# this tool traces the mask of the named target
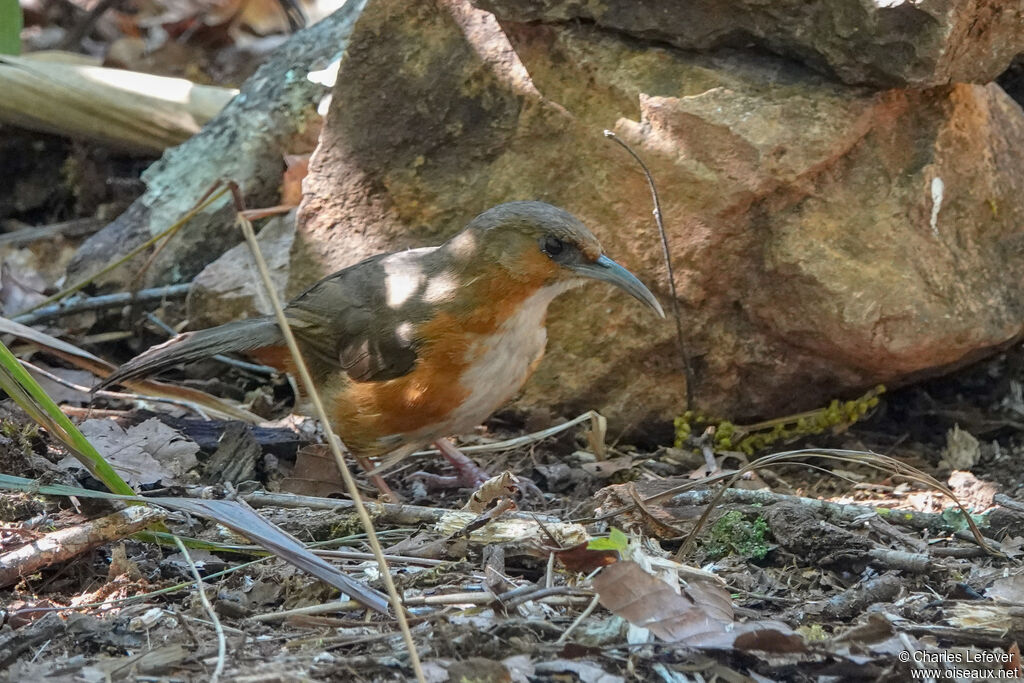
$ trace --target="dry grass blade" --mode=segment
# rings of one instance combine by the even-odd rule
[[[192,388],[175,386],[152,380],[132,380],[125,382],[125,386],[139,394],[139,399],[143,400],[147,397],[166,399],[194,404],[221,418],[241,420],[252,423],[260,422],[261,418],[239,407],[230,404],[214,396]],[[5,318],[0,318],[0,333],[12,335],[47,351],[82,369],[87,370],[103,379],[115,370],[115,366],[96,356],[67,342],[29,327]]]
[[[245,209],[240,190],[235,182],[230,182],[229,186],[234,196],[238,214],[236,221],[250,249],[264,286],[264,290],[273,307],[275,316],[293,359],[299,377],[324,431],[325,437],[337,464],[377,562],[397,619],[416,679],[422,683],[426,681],[405,612],[371,519],[362,501],[358,488],[341,451],[341,441],[333,432],[327,412],[286,318],[283,307],[276,291],[271,274],[259,247],[252,224],[242,213]]]
[[[301,542],[266,520],[250,508],[234,501],[160,497],[146,499],[152,503],[212,520],[244,535],[281,558],[343,591],[365,606],[385,614],[389,611],[387,597],[381,593],[353,580],[336,567],[310,552]]]
[[[607,429],[607,422],[605,418],[595,411],[591,410],[565,422],[528,434],[510,439],[483,444],[459,446],[459,450],[463,453],[473,453],[496,452],[514,449],[537,442],[558,434],[572,427],[587,421],[591,421],[591,426],[586,434],[588,441],[599,457],[603,454],[595,451],[603,450],[603,442]],[[435,448],[414,452],[412,456],[439,455],[440,451]]]
[[[179,551],[185,559],[195,581],[196,589],[202,605],[215,632],[218,644],[217,658],[214,670],[210,677],[210,683],[218,683],[224,669],[226,658],[226,636],[218,615],[206,594],[206,587],[197,567],[187,547],[177,535],[172,537]]]
[[[691,550],[697,535],[718,503],[724,490],[729,488],[745,474],[766,468],[790,465],[801,465],[804,458],[812,458],[865,466],[921,484],[938,492],[948,498],[959,508],[977,544],[987,552],[995,556],[1001,554],[989,545],[967,509],[949,488],[926,473],[891,457],[871,452],[839,449],[803,449],[772,454],[759,459],[734,472],[729,472],[688,483],[645,499],[644,503],[657,502],[691,489],[718,481],[725,481],[724,486],[706,508],[676,555],[677,559],[685,556]]]
[[[301,542],[266,520],[245,504],[234,501],[163,497],[141,497],[97,491],[62,485],[48,485],[24,478],[0,474],[0,489],[28,492],[36,494],[98,498],[142,503],[211,520],[246,536],[277,556],[350,595],[365,606],[386,614],[388,603],[384,595],[348,577],[341,570],[312,553]]]
[[[66,286],[60,291],[17,313],[12,317],[18,317],[32,312],[44,306],[51,304],[79,291],[87,286],[98,278],[112,271],[164,239],[169,240],[191,219],[223,197],[229,191],[218,183],[212,186],[196,205],[177,221],[127,253],[96,272],[76,282]]]

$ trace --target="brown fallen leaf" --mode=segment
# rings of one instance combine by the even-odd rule
[[[701,634],[687,641],[688,645],[704,649],[751,651],[778,653],[802,653],[807,651],[806,643],[801,635],[782,622],[763,621],[736,624],[726,632]]]
[[[179,478],[196,465],[199,446],[155,417],[125,430],[113,420],[105,419],[85,420],[78,428],[121,476],[132,485],[145,485],[160,482],[166,484],[183,483]],[[57,464],[61,467],[81,467],[78,460],[69,455]]]
[[[281,482],[281,490],[288,493],[318,497],[329,497],[340,494],[346,494],[347,490],[333,457],[324,444],[314,444],[299,449],[296,454],[295,465],[290,475]]]
[[[699,635],[724,632],[733,622],[733,611],[729,594],[721,585],[707,581],[691,580],[684,585],[682,594],[676,593],[668,583],[646,572],[636,562],[622,561],[604,568],[592,583],[602,606],[633,624],[647,629],[660,639],[671,642],[686,641]]]
[[[591,549],[589,541],[555,552],[555,556],[568,571],[588,574],[598,568],[611,565],[619,561],[620,557],[619,551],[607,549]]]

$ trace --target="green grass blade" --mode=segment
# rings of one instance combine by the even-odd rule
[[[92,475],[102,482],[111,492],[126,495],[134,495],[133,489],[124,481],[47,394],[7,347],[0,341],[0,387],[24,410],[38,423],[64,444]]]
[[[0,54],[19,55],[21,48],[20,34],[23,24],[23,18],[21,8],[18,0],[0,0]]]

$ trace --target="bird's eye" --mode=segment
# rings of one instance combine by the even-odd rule
[[[542,244],[542,250],[551,257],[556,257],[563,253],[565,249],[565,243],[560,239],[548,236],[543,239]]]

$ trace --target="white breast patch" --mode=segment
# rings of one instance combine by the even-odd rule
[[[543,356],[546,343],[545,321],[548,305],[560,294],[582,283],[577,280],[543,287],[525,300],[514,314],[506,320],[496,332],[481,338],[471,346],[467,353],[470,366],[460,379],[463,386],[474,388],[469,397],[451,416],[449,434],[465,433],[482,422],[507,401],[522,387],[532,370],[533,365]]]

